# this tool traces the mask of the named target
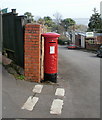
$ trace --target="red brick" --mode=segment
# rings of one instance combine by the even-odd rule
[[[40,38],[41,34],[41,25],[33,24],[28,24],[25,26],[25,30],[24,43],[24,52],[25,50],[24,57],[24,62],[25,66],[24,64],[25,79],[30,81],[39,82],[40,82],[40,40],[41,36]]]

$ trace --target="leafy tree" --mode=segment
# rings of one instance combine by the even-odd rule
[[[47,16],[46,16],[42,18],[40,17],[36,22],[38,23],[46,26],[48,31],[52,31],[52,27],[53,28],[55,24],[52,19],[51,17]]]
[[[74,20],[70,18],[65,18],[67,19],[61,20],[61,24],[65,29],[66,31],[72,26],[76,24]]]
[[[24,15],[27,16],[27,20],[31,22],[34,21],[33,17],[35,16],[31,15],[33,14],[29,12],[25,12]]]
[[[95,7],[93,11],[95,13],[93,14],[92,15],[89,21],[90,21],[88,25],[89,29],[88,27],[88,31],[91,31],[102,32],[102,20],[99,13],[97,11]]]
[[[52,21],[52,18],[49,16],[45,16],[44,19],[46,21]]]
[[[44,25],[45,23],[44,19],[40,17],[37,21],[38,23]]]
[[[47,16],[46,16],[43,18],[45,22],[44,25],[46,25],[48,27],[53,27],[54,23],[55,24],[52,19],[51,17]]]

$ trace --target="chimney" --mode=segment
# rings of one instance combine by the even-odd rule
[[[11,9],[13,14],[16,14],[16,9]]]

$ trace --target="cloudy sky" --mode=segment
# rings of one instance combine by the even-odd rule
[[[102,0],[0,0],[0,8],[2,9],[7,7],[9,12],[11,10],[9,9],[15,8],[17,9],[17,13],[19,13],[19,15],[23,15],[26,12],[31,12],[35,17],[37,16],[41,16],[41,17],[45,16],[49,16],[53,18],[53,14],[57,12],[59,12],[63,17],[64,18],[90,18],[90,16],[91,16],[93,12],[93,8],[96,8],[100,13],[100,1],[102,1]]]

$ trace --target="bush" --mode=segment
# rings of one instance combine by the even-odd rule
[[[61,36],[60,38],[59,36],[58,43],[58,44],[63,45],[65,45],[69,43],[69,41],[67,37],[63,36]]]
[[[68,42],[68,38],[64,36],[60,36],[62,37],[59,37],[58,42],[58,44],[62,45],[66,45]]]
[[[63,41],[59,39],[58,42],[58,44],[63,45],[65,43]]]

